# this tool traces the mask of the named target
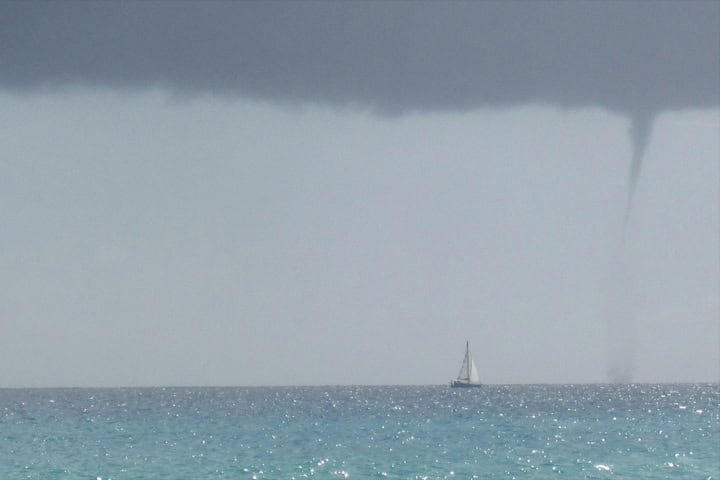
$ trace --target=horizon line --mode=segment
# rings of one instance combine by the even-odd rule
[[[0,390],[81,390],[124,389],[128,390],[137,389],[188,389],[192,388],[205,389],[224,389],[283,388],[327,388],[350,387],[450,387],[448,382],[441,384],[315,384],[261,385],[146,385],[88,386],[0,386]],[[632,382],[570,382],[566,383],[546,382],[518,383],[482,383],[482,386],[493,387],[538,386],[623,386],[635,386],[650,385],[654,386],[671,385],[705,385],[720,386],[720,380],[715,381],[694,381]]]

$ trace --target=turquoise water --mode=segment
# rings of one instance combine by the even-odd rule
[[[0,479],[215,479],[386,478],[397,479],[534,478],[569,478],[574,479],[637,478],[720,479],[720,385],[692,385],[487,386],[480,389],[458,390],[442,386],[95,389],[0,389]]]

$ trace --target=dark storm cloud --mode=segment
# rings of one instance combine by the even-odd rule
[[[564,106],[599,106],[646,119],[663,110],[718,105],[720,3],[716,2],[517,2],[429,3],[169,2],[147,3],[134,2],[26,3],[5,2],[0,5],[0,86],[16,91],[59,85],[83,85],[136,88],[159,86],[186,92],[208,92],[293,101],[312,101],[335,104],[359,103],[386,112],[440,109],[457,110],[535,102]]]

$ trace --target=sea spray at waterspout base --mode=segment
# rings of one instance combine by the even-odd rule
[[[636,259],[632,258],[626,245],[622,245],[616,253],[609,266],[604,279],[604,293],[602,314],[605,320],[606,356],[606,377],[612,383],[631,383],[634,378],[637,357],[638,329],[638,319],[644,296],[644,283],[641,277],[641,269]]]

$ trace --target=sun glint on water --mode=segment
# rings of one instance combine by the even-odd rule
[[[297,479],[306,478],[382,478],[411,479],[492,478],[720,478],[720,388],[717,384],[675,385],[488,386],[475,389],[451,389],[444,386],[217,388],[85,389],[0,390],[0,478],[80,479],[199,478]]]

